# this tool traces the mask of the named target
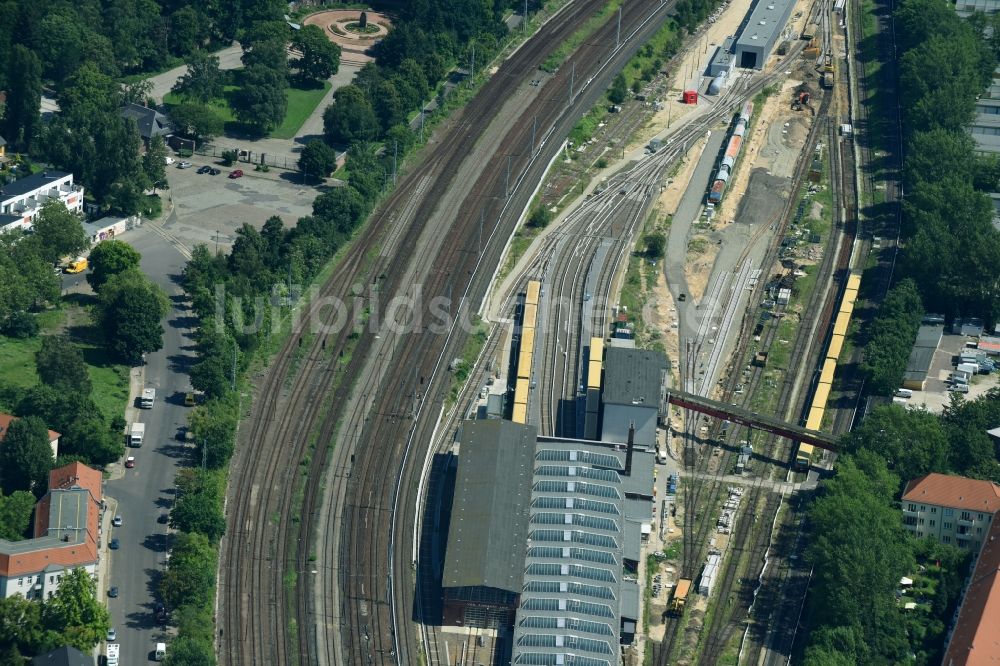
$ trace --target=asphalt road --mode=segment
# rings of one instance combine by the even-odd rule
[[[149,661],[157,641],[167,641],[163,629],[155,623],[155,604],[159,599],[157,588],[165,566],[169,535],[167,526],[157,523],[157,517],[171,507],[176,469],[188,453],[175,437],[178,428],[185,424],[190,410],[183,405],[183,398],[190,385],[186,372],[192,352],[187,330],[192,323],[178,296],[182,290],[173,280],[180,275],[185,260],[171,244],[149,229],[141,227],[119,237],[142,253],[142,270],[172,298],[172,309],[164,323],[164,349],[147,355],[144,387],[157,389],[156,404],[151,410],[134,410],[147,429],[142,448],[128,449],[126,455],[134,455],[138,461],[134,469],[124,469],[124,477],[110,479],[105,485],[105,493],[118,501],[117,513],[123,517],[123,526],[113,528],[109,538],[119,538],[120,550],[109,551],[111,560],[108,586],[119,586],[119,598],[108,600],[113,625],[117,629],[122,663],[133,664]]]

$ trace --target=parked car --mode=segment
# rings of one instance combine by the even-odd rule
[[[109,549],[113,550],[117,550],[120,546],[120,542],[118,538],[113,538],[109,543]]]
[[[121,526],[122,526],[123,522],[123,519],[121,515],[115,515],[112,521],[112,525],[116,527]]]
[[[119,595],[119,591],[117,586],[111,586],[108,591],[108,597],[111,598],[117,598]]]
[[[214,176],[221,174],[221,170],[213,167],[214,168],[210,168],[209,173]]]
[[[242,170],[241,169],[237,169],[230,172],[229,177],[230,179],[234,179],[242,177],[244,175]]]
[[[199,174],[204,174],[211,173],[213,167],[206,165],[201,167],[197,170],[198,175]]]
[[[125,464],[125,468],[134,468],[136,463],[136,460],[134,456],[128,456],[126,459]]]
[[[184,402],[185,406],[194,406],[196,403],[196,398],[194,392],[187,392],[185,395]]]
[[[106,641],[111,642],[115,641],[117,637],[116,629],[113,627],[108,629],[106,639]]]
[[[169,514],[167,513],[161,513],[158,517],[157,522],[160,524],[167,524],[169,521]]]
[[[186,161],[183,161],[179,163],[177,168],[182,169],[187,169],[192,167],[193,166],[190,162]]]
[[[169,156],[165,156],[165,164],[168,165],[174,164],[175,160],[171,157]]]

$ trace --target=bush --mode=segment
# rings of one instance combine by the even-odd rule
[[[185,148],[184,149],[180,149],[176,151],[177,155],[182,158],[189,158],[193,156],[193,150]]]
[[[37,335],[39,331],[39,325],[35,317],[31,314],[25,311],[17,311],[9,315],[2,328],[4,334],[12,338],[25,339],[33,337]]]
[[[227,150],[223,151],[221,156],[223,161],[224,166],[228,167],[233,165],[237,161],[238,157],[238,152],[235,150]]]
[[[597,160],[595,164],[596,168],[600,169],[604,169],[608,166],[608,162],[606,158],[602,157]]]
[[[546,207],[541,206],[534,209],[530,215],[528,221],[529,226],[540,229],[548,226],[552,219],[552,214]]]

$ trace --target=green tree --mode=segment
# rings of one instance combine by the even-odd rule
[[[23,46],[15,45],[10,53],[8,69],[10,73],[7,92],[7,101],[3,108],[3,135],[13,148],[28,151],[37,132],[42,88],[40,59],[34,53]]]
[[[69,211],[61,201],[53,200],[44,203],[33,224],[39,255],[47,262],[54,263],[64,257],[77,254],[89,246],[89,242],[79,217]]]
[[[212,110],[203,104],[187,103],[182,103],[170,108],[169,114],[176,131],[180,134],[194,140],[200,144],[222,133],[224,126],[223,120]]]
[[[216,549],[202,533],[178,533],[173,542],[169,566],[160,587],[165,603],[174,608],[189,604],[199,606],[208,603],[215,587]]]
[[[58,632],[48,630],[43,626],[41,617],[43,605],[18,595],[5,598],[0,598],[0,646],[11,646],[20,654],[35,655],[53,649],[59,644]],[[22,666],[25,661],[4,661],[0,663]]]
[[[97,322],[104,335],[105,344],[113,355],[128,363],[136,364],[140,362],[144,354],[161,349],[163,344],[163,328],[161,322],[169,310],[169,302],[161,289],[136,270],[128,270],[113,277],[106,282],[99,296],[96,314]]]
[[[133,269],[138,270],[141,258],[141,254],[130,245],[122,241],[112,239],[99,242],[94,246],[89,256],[89,262],[90,272],[87,276],[88,282],[94,291],[100,293],[104,285],[111,277]]]
[[[232,390],[234,353],[238,353],[234,340],[222,331],[214,329],[199,340],[199,360],[191,367],[190,378],[193,388],[203,393],[210,399],[221,398]]]
[[[61,115],[77,130],[89,129],[92,122],[110,115],[116,115],[121,89],[112,77],[100,71],[94,63],[84,62],[68,79],[57,95]]]
[[[143,106],[155,106],[150,101],[153,88],[153,82],[149,79],[140,79],[140,80],[128,83],[122,85],[121,96],[121,102],[123,106],[127,104],[135,104]]]
[[[338,89],[334,94],[333,102],[323,113],[324,127],[324,137],[328,143],[347,146],[357,141],[369,141],[374,139],[379,131],[379,122],[370,102],[361,89],[354,85],[350,84]]]
[[[552,213],[545,205],[535,207],[530,214],[527,222],[529,226],[540,229],[546,227],[551,223],[552,217]]]
[[[185,635],[181,635],[170,643],[170,650],[164,662],[164,666],[215,666],[216,662],[213,647],[211,641],[195,640]]]
[[[236,406],[226,401],[214,399],[197,408],[191,416],[190,425],[198,451],[198,457],[210,469],[223,468],[228,462],[234,450],[236,429],[238,418]]]
[[[50,630],[61,633],[64,642],[84,652],[89,652],[105,637],[110,624],[110,616],[108,610],[96,599],[96,583],[87,571],[81,567],[64,574],[57,590],[53,597],[45,602],[42,609],[42,625]]]
[[[185,6],[179,8],[170,15],[169,45],[172,53],[182,56],[196,51],[199,47],[209,39],[210,23],[207,17],[198,9],[192,6]]]
[[[150,140],[148,148],[142,158],[142,165],[145,175],[149,182],[154,188],[158,187],[162,187],[166,185],[166,163],[167,151],[166,144],[162,136],[155,136]]]
[[[298,164],[300,169],[308,177],[322,180],[329,176],[336,168],[336,152],[321,140],[312,140],[303,148]]]
[[[124,454],[123,428],[116,429],[109,427],[99,413],[83,413],[72,421],[64,431],[60,443],[60,455],[76,456],[88,464],[102,466],[118,460]]]
[[[666,236],[661,233],[651,233],[646,235],[642,238],[645,245],[645,254],[648,259],[655,260],[659,259],[663,257],[666,243]]]
[[[6,496],[0,495],[0,539],[5,539],[11,541],[17,541],[26,538],[37,499],[30,492],[22,491],[16,491]],[[4,641],[0,639],[0,645]]]
[[[177,483],[179,495],[170,513],[170,523],[172,527],[190,533],[196,533],[206,536],[210,542],[217,543],[225,531],[225,519],[221,512],[222,491],[219,480],[213,473],[198,469],[187,469],[178,474]]]
[[[305,25],[295,33],[292,42],[293,48],[301,52],[301,57],[295,60],[295,66],[298,70],[301,78],[307,81],[323,82],[338,72],[340,60],[341,51],[339,46],[327,38],[322,28],[316,25]]]
[[[29,416],[12,421],[6,432],[0,451],[0,470],[3,490],[8,493],[21,490],[31,491],[40,497],[47,489],[48,473],[52,467],[53,455],[49,442],[48,429],[42,420],[34,416]]]
[[[886,461],[888,468],[897,473],[903,483],[933,471],[947,471],[950,444],[945,430],[937,416],[921,410],[908,409],[892,404],[874,408],[856,429],[844,437],[843,445],[846,451],[870,450]]]
[[[626,80],[623,74],[619,73],[615,78],[607,93],[607,97],[612,104],[620,104],[624,102],[627,96],[628,89]]]
[[[195,50],[188,56],[186,63],[188,68],[186,73],[181,76],[172,88],[173,92],[180,94],[189,100],[204,104],[223,95],[224,75],[219,67],[219,59],[216,55],[200,50]]]
[[[868,376],[869,381],[868,390],[875,395],[890,395],[900,386],[924,310],[916,284],[908,279],[900,282],[890,290],[876,316],[868,326],[866,343],[861,368]]]
[[[80,348],[75,345],[65,335],[50,335],[42,338],[40,349],[35,353],[35,364],[37,373],[42,382],[57,390],[67,392],[77,392],[90,396],[92,385],[87,366]]]
[[[243,73],[242,86],[235,98],[233,104],[235,114],[238,120],[254,130],[263,133],[272,129],[282,122],[287,108],[287,99],[285,93],[286,80],[279,71],[260,65],[249,65]]]

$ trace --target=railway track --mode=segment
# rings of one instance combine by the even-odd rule
[[[408,615],[397,622],[395,611],[412,608],[413,592],[406,581],[410,563],[402,558],[394,559],[400,539],[415,523],[409,516],[416,511],[409,501],[415,493],[418,476],[407,461],[415,441],[424,447],[430,442],[434,423],[428,414],[435,414],[442,402],[447,376],[438,371],[464,340],[464,332],[453,327],[447,335],[410,334],[406,344],[398,347],[388,364],[390,368],[372,405],[373,415],[361,432],[355,480],[348,482],[346,507],[342,515],[341,561],[350,562],[351,572],[342,571],[340,577],[347,618],[351,616],[353,627],[344,627],[345,651],[354,663],[412,663],[411,646],[415,643]],[[426,293],[459,292],[456,310],[470,311],[482,297],[488,277],[479,270],[482,265],[496,262],[500,248],[493,230],[481,256],[456,246],[444,247],[433,264],[454,267],[448,275],[461,277],[452,284],[424,284]],[[546,98],[543,90],[538,114],[529,108],[523,117],[537,117],[540,125],[557,127],[556,136],[567,130],[572,118],[561,98]],[[623,24],[629,30],[654,30],[653,19],[662,14],[663,6],[658,3],[634,3],[624,13]],[[484,170],[483,180],[472,187],[473,201],[481,202],[490,191],[499,191],[497,174],[503,174],[502,158]],[[593,63],[607,56],[599,31],[596,43],[583,46],[574,57],[578,63]],[[526,146],[532,129],[530,121],[515,125],[501,145]],[[478,228],[478,215],[459,212],[472,218],[454,234],[472,241]],[[399,395],[418,394],[410,417],[402,418]],[[600,93],[596,90],[576,92],[570,108],[575,115],[585,101]],[[568,74],[564,68],[548,84],[560,89]],[[515,157],[514,172],[523,173],[523,165]],[[499,201],[494,208],[506,209]],[[510,232],[507,225],[500,236]],[[399,464],[386,465],[388,459]],[[407,654],[395,653],[406,648]]]
[[[289,389],[284,388],[285,378],[302,343],[301,333],[289,337],[259,389],[251,416],[241,433],[241,453],[233,459],[232,478],[241,480],[231,484],[227,499],[229,534],[222,544],[220,653],[226,663],[339,663],[330,650],[323,656],[314,653],[306,623],[310,620],[307,594],[297,594],[297,608],[292,609],[285,578],[308,571],[309,549],[318,475],[310,475],[306,483],[310,490],[297,531],[289,520],[299,468],[325,396],[337,374],[332,367],[352,342],[350,328],[343,328],[332,342],[330,356],[326,355],[327,338],[315,335]],[[462,118],[476,116],[477,105],[473,102],[464,116],[460,113],[451,131],[457,140],[444,141],[423,165],[423,176],[405,179],[342,260],[301,321],[329,323],[318,310],[324,299],[345,293],[372,268],[368,250],[386,241],[374,275],[381,275],[394,239],[401,240],[423,222],[414,213],[427,210],[428,204],[417,205],[427,177],[454,172],[469,142],[457,138],[469,134],[470,123]],[[593,3],[577,3],[541,35],[566,38]],[[497,91],[487,85],[480,97],[481,128],[490,116],[485,110],[508,94],[514,77],[495,77]],[[512,70],[526,72],[548,46],[521,49],[521,58],[508,61]],[[294,610],[303,629],[295,647],[286,618]],[[341,372],[340,390],[333,400],[344,400],[351,387],[351,375]],[[319,435],[330,437],[334,425],[327,418]],[[320,611],[327,622],[333,615],[328,607]],[[322,470],[322,459],[313,461],[312,470]],[[317,451],[328,451],[325,438]],[[287,563],[295,561],[295,568],[289,573]]]

